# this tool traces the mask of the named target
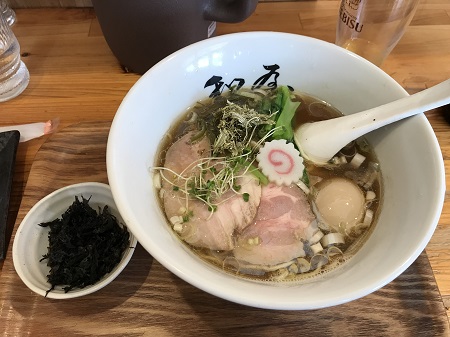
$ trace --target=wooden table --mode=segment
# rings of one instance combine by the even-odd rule
[[[23,59],[30,71],[31,81],[25,92],[17,98],[0,104],[0,126],[44,121],[59,117],[61,134],[65,129],[70,136],[78,131],[73,129],[75,123],[81,122],[104,134],[122,99],[140,76],[124,72],[108,48],[92,9],[20,9],[16,12],[19,21],[13,28],[20,42]],[[446,0],[422,0],[413,22],[400,42],[381,67],[409,92],[414,93],[450,78],[450,3]],[[254,14],[245,22],[237,24],[218,24],[218,34],[242,31],[267,30],[288,32],[311,36],[333,42],[337,17],[338,1],[313,1],[261,3]],[[47,136],[19,145],[10,208],[9,237],[17,225],[15,219],[23,217],[21,211],[27,203],[27,180],[38,179],[35,173],[29,173],[34,161],[38,167],[43,158],[38,152],[44,143],[43,152],[48,154],[50,145],[57,143],[62,138],[55,138],[54,142]],[[450,200],[446,198],[442,215],[437,229],[426,249],[435,279],[448,315],[450,303]],[[35,330],[21,323],[33,309],[16,313],[12,307],[0,306],[0,329],[4,336],[23,335]],[[426,114],[436,133],[442,149],[446,170],[450,173],[450,127],[444,119],[442,110],[435,110]],[[85,328],[77,326],[77,320],[66,323],[71,327],[64,336],[77,333],[81,335],[124,335],[126,331],[115,330],[99,332],[91,321]],[[11,266],[10,249],[5,263],[1,265],[0,280],[16,277]],[[203,294],[199,291],[193,310],[202,312],[202,299]],[[119,301],[109,300],[108,309],[121,305],[123,299]],[[58,331],[44,328],[43,335],[58,335]],[[66,313],[72,310],[69,303],[57,307]],[[34,298],[30,292],[24,291],[22,302]],[[95,310],[86,302],[78,302],[85,303],[86,313],[91,315]],[[153,335],[168,336],[172,334],[155,329]],[[126,330],[133,331],[133,336],[145,335],[145,330]],[[176,284],[182,289],[190,286],[178,280]],[[278,335],[282,330],[269,331],[264,335]],[[250,312],[252,319],[265,313],[259,312]],[[135,314],[145,314],[145,310],[141,308]],[[421,263],[412,273],[423,268]],[[14,294],[20,299],[22,294]],[[0,288],[0,294],[6,289]]]

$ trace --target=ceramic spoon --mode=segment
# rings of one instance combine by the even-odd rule
[[[317,164],[325,164],[346,145],[359,137],[376,129],[400,120],[450,103],[450,79],[435,86],[410,96],[371,109],[345,116],[323,121],[302,124],[295,132],[294,137],[295,141],[303,157]]]

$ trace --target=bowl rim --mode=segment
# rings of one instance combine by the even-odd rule
[[[102,192],[109,196],[114,200],[112,194],[110,186],[108,184],[96,182],[83,182],[62,187],[48,194],[37,202],[33,206],[27,213],[21,222],[15,233],[12,249],[13,264],[17,274],[26,286],[34,292],[45,297],[55,299],[66,299],[79,297],[96,292],[110,283],[117,277],[128,264],[135,250],[137,243],[137,237],[127,228],[130,235],[130,242],[129,247],[124,253],[120,261],[111,272],[107,274],[95,284],[87,286],[81,289],[77,288],[66,293],[62,292],[55,292],[51,291],[46,294],[47,291],[35,285],[26,275],[24,271],[27,267],[19,263],[24,260],[19,256],[24,253],[19,251],[19,242],[25,234],[25,232],[31,229],[29,222],[33,214],[60,200],[67,198],[66,193],[72,190],[88,190],[93,194]],[[119,213],[116,203],[113,205],[108,204],[108,207],[112,208]],[[77,195],[83,194],[79,192],[72,195],[73,199]],[[48,240],[48,236],[40,238]],[[126,223],[123,220],[121,222]]]

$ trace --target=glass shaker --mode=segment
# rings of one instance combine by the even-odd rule
[[[21,61],[20,48],[18,41],[6,19],[4,13],[0,12],[0,102],[6,101],[17,96],[24,91],[29,82],[29,72],[25,64]]]
[[[0,0],[0,14],[4,14],[3,15],[6,19],[7,23],[11,26],[15,23],[16,19],[16,17],[15,13],[9,6],[6,0]]]

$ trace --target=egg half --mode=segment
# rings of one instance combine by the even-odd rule
[[[348,179],[342,178],[335,178],[329,180],[323,181],[319,184],[317,193],[315,199],[315,203],[318,211],[323,221],[329,226],[337,231],[344,229],[349,229],[361,222],[364,214],[365,197],[361,189],[355,183]]]

